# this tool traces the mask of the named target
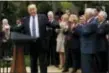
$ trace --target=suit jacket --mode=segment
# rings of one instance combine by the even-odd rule
[[[66,30],[68,31],[64,32],[65,36],[65,47],[68,49],[75,50],[79,51],[80,49],[80,39],[79,34],[74,31],[70,30]]]
[[[96,37],[97,23],[98,23],[96,19],[95,21],[95,18],[93,18],[89,21],[91,22],[89,22],[84,25],[78,26],[78,28],[76,28],[76,33],[77,31],[80,35],[80,43],[81,49],[81,53],[90,54],[96,53]]]
[[[40,39],[39,37],[42,47],[41,45],[42,49],[41,47],[42,51],[47,51],[46,40],[47,42],[46,35],[47,37],[46,32],[46,25],[48,25],[48,20],[46,16],[42,14],[38,14],[38,19],[39,25],[39,29]],[[31,35],[29,26],[30,16],[28,16],[23,19],[23,23],[22,26],[24,27],[22,27],[24,34],[32,36]],[[36,45],[36,47],[37,47],[37,46]]]
[[[55,20],[52,21],[54,22],[49,22],[49,24],[46,29],[48,33],[48,36],[53,37],[51,38],[56,39],[57,36],[56,29],[59,28],[59,23]]]
[[[46,27],[47,31],[47,35],[50,45],[52,45],[56,46],[56,40],[57,36],[56,29],[59,28],[59,23],[55,20],[52,21],[54,22],[49,22],[49,26]]]
[[[105,20],[102,24],[98,24],[97,35],[97,48],[98,52],[102,51],[100,52],[107,51],[108,47],[108,41],[106,37],[106,33],[107,35],[109,31],[109,23],[108,25],[106,21]]]
[[[21,30],[22,26],[23,25],[17,26],[19,25],[14,25],[16,26],[11,27],[11,31],[22,33],[23,33],[23,30]]]

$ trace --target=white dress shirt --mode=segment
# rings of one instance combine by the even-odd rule
[[[36,33],[36,37],[39,38],[40,37],[39,32],[39,26],[38,17],[39,16],[35,15],[35,21]],[[32,29],[33,21],[33,16],[30,16],[30,22],[29,23],[31,36],[33,36],[33,30],[32,32],[33,28]]]
[[[53,19],[48,21],[50,22],[51,23],[55,20]]]

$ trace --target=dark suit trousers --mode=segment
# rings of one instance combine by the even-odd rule
[[[68,69],[68,68],[72,67],[72,63],[73,65],[72,61],[73,63],[72,58],[72,52],[69,48],[65,48],[65,60],[64,69]]]
[[[47,59],[48,65],[58,65],[59,63],[59,55],[56,51],[56,36],[55,38],[56,35],[53,36],[52,33],[53,35],[52,31],[48,31],[47,34],[47,49],[48,47]]]
[[[65,58],[66,56],[65,61],[65,68],[67,69],[71,67],[75,68],[76,70],[80,68],[80,54],[79,50],[69,49],[67,48],[65,52],[66,52],[65,55],[66,55]]]
[[[103,52],[98,52],[97,55],[97,59],[98,69],[99,67],[98,72],[99,73],[107,73],[108,67],[108,54],[105,50],[105,52],[101,51]]]
[[[57,52],[56,51],[56,39],[54,38],[52,38],[49,43],[49,51],[50,61],[51,65],[58,65],[59,63],[59,57]]]
[[[94,69],[95,61],[94,63],[95,55],[96,54],[87,54],[81,53],[81,63],[82,73],[96,73]]]
[[[47,56],[46,51],[45,53],[41,47],[42,46],[39,39],[38,41],[37,39],[37,41],[31,44],[30,52],[31,66],[31,73],[38,73],[38,63],[37,65],[39,59],[40,72],[43,73],[47,73]]]
[[[80,59],[81,55],[80,57],[80,51],[78,50],[72,50],[72,57],[73,65],[72,65],[75,70],[76,68],[76,70],[80,68]]]

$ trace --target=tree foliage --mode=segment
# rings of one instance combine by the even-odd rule
[[[101,1],[103,2],[99,1],[89,1],[91,2],[87,1],[80,1],[76,2],[78,1],[62,2],[63,1],[59,2],[45,1],[20,1],[22,2],[18,1],[20,2],[8,1],[4,1],[0,2],[0,20],[4,18],[8,18],[10,23],[13,24],[15,24],[16,17],[17,18],[21,17],[19,18],[26,16],[28,14],[27,11],[27,5],[31,3],[35,3],[37,6],[39,14],[40,13],[44,13],[46,14],[49,10],[53,10],[54,11],[58,10],[58,8],[64,11],[66,10],[64,9],[72,9],[72,7],[73,5],[77,7],[78,7],[78,11],[82,12],[83,11],[84,11],[85,4],[87,4],[87,7],[94,7],[98,6],[103,7],[101,6],[106,6],[106,11],[109,12],[108,6],[109,8],[109,2],[105,2]]]
[[[72,8],[72,3],[70,2],[60,2],[61,6],[62,6],[62,10],[68,9]]]

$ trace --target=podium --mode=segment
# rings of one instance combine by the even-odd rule
[[[27,73],[26,70],[25,64],[24,61],[24,53],[23,49],[25,45],[29,44],[34,40],[37,38],[33,38],[30,36],[19,33],[15,32],[11,32],[11,34],[10,38],[13,42],[15,46],[13,49],[13,60],[10,73]]]

